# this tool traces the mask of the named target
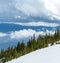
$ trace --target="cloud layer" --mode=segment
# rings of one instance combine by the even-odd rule
[[[47,35],[51,34],[49,35],[54,35],[55,31],[50,31],[46,30],[45,32],[43,31],[37,31],[30,29],[24,29],[22,30],[21,30],[9,33],[10,34],[6,33],[1,33],[0,31],[0,43],[1,43],[8,42],[6,43],[11,42],[16,42],[24,40],[28,40],[29,38],[33,37],[34,34],[36,38],[40,35],[44,35],[49,34]],[[1,41],[2,41],[3,42],[1,42]]]
[[[51,27],[55,27],[60,26],[60,24],[55,23],[51,23],[45,22],[39,21],[41,22],[33,22],[21,23],[14,23],[16,24],[24,26],[44,26]]]
[[[45,0],[44,3],[45,1],[45,6],[47,10],[56,15],[60,16],[60,12],[59,14],[60,8],[59,9],[60,5],[60,1],[58,0]]]
[[[46,12],[46,11],[43,11],[43,10],[46,10],[44,9],[43,0],[41,0],[39,1],[39,0],[26,0],[24,1],[24,0],[15,0],[15,6],[19,10],[22,11],[25,14],[29,16],[40,16],[41,13],[43,14],[44,12]],[[41,7],[42,6],[42,7]],[[42,11],[41,11],[42,10]]]
[[[46,30],[46,32],[40,31],[36,32],[35,30],[29,29],[28,30],[24,29],[25,30],[16,31],[11,33],[11,35],[10,35],[13,40],[14,38],[17,39],[22,39],[20,38],[24,39],[23,38],[33,37],[34,34],[37,38],[39,35],[44,35],[49,34],[47,35],[51,34],[52,35],[56,32]]]
[[[16,9],[19,9],[17,10],[21,11],[28,16],[37,16],[41,17],[42,16],[46,16],[44,17],[49,16],[49,17],[52,16],[54,18],[53,14],[54,15],[58,17],[60,17],[60,12],[59,14],[60,8],[59,9],[60,5],[60,1],[58,0],[14,0],[15,5]],[[57,17],[56,19],[58,19]]]
[[[32,17],[31,20],[33,17],[39,17],[39,18],[47,18],[47,19],[51,19],[52,18],[53,20],[56,20],[57,19],[57,20],[60,20],[60,1],[59,0],[0,0],[0,20],[2,20],[4,16],[4,19],[8,19],[9,20],[9,19],[12,19],[12,20],[16,18],[18,18],[20,19],[24,17]],[[8,18],[10,18],[8,19]]]
[[[8,35],[5,33],[0,32],[0,37],[3,37]]]
[[[4,24],[13,24],[14,26],[14,24],[18,25],[27,26],[42,26],[51,27],[55,27],[60,26],[60,24],[56,23],[52,23],[39,21],[40,22],[28,22],[24,23],[20,22],[3,22],[3,25]],[[2,24],[2,22],[0,22],[0,24]]]

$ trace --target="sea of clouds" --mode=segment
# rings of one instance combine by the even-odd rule
[[[48,18],[54,20],[56,20],[54,19],[60,20],[60,1],[58,0],[0,0],[0,20],[3,15],[3,18],[10,16],[14,17],[14,19],[20,18],[18,19],[22,18],[31,17],[39,17],[44,18],[42,17],[47,17],[48,20]],[[40,31],[36,32],[35,30],[29,29],[28,30],[24,29],[23,30],[19,30],[19,31],[12,32],[9,34],[0,32],[0,35],[1,39],[0,37],[1,41],[3,36],[4,40],[7,36],[7,40],[14,39],[18,39],[25,38],[26,36],[26,38],[34,35],[34,33],[37,37],[39,34],[44,34],[45,36],[46,32]],[[23,23],[19,22],[21,23],[17,23],[17,21],[13,23],[14,22],[10,22],[11,24],[13,24],[11,23],[20,25],[25,26],[42,26],[55,27],[60,25],[60,24],[55,23],[41,22],[43,21],[35,22],[29,22],[29,21],[26,23],[27,22]],[[53,32],[51,31],[47,31],[50,32],[53,34]],[[6,17],[5,15],[6,12]],[[24,14],[21,14],[22,13]]]
[[[47,33],[47,35],[51,34],[49,35],[54,35],[55,31],[50,31],[46,30],[46,32],[42,31],[37,31],[30,29],[25,29],[21,30],[9,33],[1,33],[0,31],[0,43],[10,42],[16,42],[26,40],[31,39],[29,38],[33,37],[34,34],[36,38],[40,35],[45,36]],[[3,42],[1,42],[1,41],[2,41]]]

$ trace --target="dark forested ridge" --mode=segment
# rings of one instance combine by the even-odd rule
[[[60,31],[56,31],[54,35],[47,35],[47,34],[44,36],[40,36],[36,39],[35,40],[35,36],[34,34],[33,38],[30,39],[27,43],[26,45],[23,41],[22,43],[18,42],[17,46],[13,47],[8,47],[8,49],[6,50],[1,50],[0,55],[0,59],[4,62],[8,61],[15,58],[19,57],[26,54],[36,50],[39,49],[44,48],[49,46],[50,43],[51,46],[55,44],[59,44],[60,42],[56,42],[60,40]],[[3,60],[3,58],[4,58],[4,59]]]

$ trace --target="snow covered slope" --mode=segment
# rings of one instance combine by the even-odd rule
[[[55,45],[53,46],[42,49],[37,50],[28,54],[18,58],[11,61],[5,63],[60,63],[60,45]]]

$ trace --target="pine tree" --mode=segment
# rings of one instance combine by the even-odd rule
[[[16,48],[17,52],[20,52],[21,50],[21,45],[19,41]]]

